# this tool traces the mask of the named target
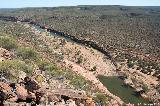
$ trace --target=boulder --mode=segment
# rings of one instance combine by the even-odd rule
[[[125,79],[124,82],[126,85],[133,86],[134,85],[131,79],[129,78],[127,79]]]
[[[34,91],[39,89],[40,87],[40,86],[37,81],[30,79],[32,78],[26,77],[24,78],[25,84],[25,86],[28,91],[34,92]]]
[[[15,93],[12,92],[12,89],[9,85],[9,84],[1,82],[0,83],[0,89],[1,87],[0,92],[0,102],[2,103],[6,100],[11,101],[9,102],[13,102],[17,101],[17,97]]]
[[[24,87],[19,85],[20,84],[16,84],[16,91],[15,92],[18,98],[18,99],[22,100],[26,100],[27,96],[28,96],[28,92],[27,91]]]
[[[7,98],[7,94],[6,96],[4,92],[0,90],[0,106],[3,105],[4,100]]]
[[[12,103],[17,101],[18,99],[17,95],[15,93],[14,96],[11,97],[6,100],[7,102],[11,102]]]
[[[70,99],[66,102],[66,106],[78,106],[74,103],[76,102],[71,99]]]
[[[29,92],[28,91],[27,99],[34,99],[35,101],[36,97],[35,93]]]
[[[18,75],[19,79],[24,79],[26,77],[26,73],[23,71],[19,71]]]
[[[10,92],[12,88],[9,86],[9,84],[2,82],[0,82],[0,88],[4,89],[5,91]]]

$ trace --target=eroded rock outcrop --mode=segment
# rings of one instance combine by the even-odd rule
[[[76,106],[83,101],[83,103],[88,103],[92,105],[86,105],[89,106],[94,106],[92,101],[88,101],[87,95],[83,92],[71,89],[53,89],[42,87],[40,87],[38,83],[31,78],[29,77],[25,77],[23,81],[24,82],[16,83],[10,83],[0,82],[0,103],[2,106],[5,104],[6,106],[10,104],[11,105],[16,105],[18,106],[23,103],[26,104],[28,103],[41,104],[45,106],[45,104],[55,105],[55,106],[60,104],[63,106],[67,106],[65,105],[72,106]],[[16,104],[16,102],[20,104]],[[79,101],[81,102],[78,102]]]

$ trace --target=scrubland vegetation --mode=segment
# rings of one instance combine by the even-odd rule
[[[8,77],[6,78],[12,78],[12,79],[17,77],[16,75],[19,71],[23,71],[27,73],[29,75],[33,74],[34,69],[33,69],[36,64],[39,68],[41,70],[45,72],[53,77],[58,77],[62,76],[67,79],[70,80],[70,84],[77,88],[78,89],[85,89],[85,88],[90,89],[88,84],[89,82],[87,81],[82,77],[71,72],[72,71],[62,69],[55,64],[56,60],[54,60],[54,62],[53,63],[48,60],[43,58],[42,54],[44,51],[45,55],[50,55],[53,53],[45,46],[47,45],[44,45],[46,48],[41,49],[37,43],[39,43],[43,41],[38,41],[38,38],[34,38],[38,36],[36,36],[30,31],[25,30],[23,26],[20,26],[15,24],[11,26],[10,23],[5,23],[5,25],[3,26],[1,26],[1,32],[5,32],[8,34],[4,34],[2,33],[0,37],[0,47],[4,48],[10,51],[14,52],[13,60],[9,60],[0,63],[0,70],[2,74],[3,72],[5,77],[6,73]],[[32,48],[32,45],[28,45],[26,48],[25,45],[23,43],[25,43],[29,42],[34,45]],[[23,41],[22,44],[18,42],[19,39],[23,39]],[[57,59],[53,54],[53,58],[52,59]],[[17,36],[14,36],[15,32]],[[13,30],[11,31],[10,28],[15,30]],[[8,27],[6,28],[2,29],[4,28],[2,27]],[[41,43],[42,45],[46,43]],[[45,49],[47,50],[42,50]],[[12,35],[13,33],[13,37]]]
[[[92,40],[96,42],[101,45],[112,53],[116,52],[118,50],[122,50],[119,52],[125,52],[124,55],[126,54],[132,57],[131,53],[132,54],[141,54],[144,56],[149,55],[150,62],[150,67],[153,62],[152,60],[159,60],[160,48],[159,30],[160,24],[159,15],[160,7],[136,7],[114,6],[77,6],[75,7],[68,7],[46,8],[37,8],[19,9],[15,11],[6,13],[6,15],[13,16],[18,16],[24,19],[30,19],[37,22],[42,25],[45,25],[54,29],[70,34],[79,38]],[[129,61],[129,67],[132,67],[134,62]],[[116,58],[126,58],[118,54]],[[83,58],[79,58],[77,63],[81,63],[82,59]],[[138,62],[140,67],[144,62]],[[147,61],[142,59],[141,59],[138,61]],[[0,14],[4,14],[2,11]],[[140,59],[138,57],[136,60]]]
[[[147,54],[151,54],[155,56],[159,56],[160,52],[158,48],[159,48],[159,33],[158,35],[160,25],[159,14],[159,7],[135,7],[113,6],[78,6],[76,7],[68,7],[46,8],[39,8],[21,9],[8,13],[7,15],[15,16],[19,16],[25,19],[31,19],[43,25],[46,25],[60,31],[66,32],[77,37],[82,38],[89,39],[93,40],[106,47],[109,46],[120,49],[132,48],[133,50],[140,51]]]
[[[38,39],[38,36],[33,33],[33,32],[26,28],[26,30],[21,24],[17,25],[16,23],[8,22],[2,22],[1,20],[0,37],[0,47],[5,49],[9,51],[12,55],[10,60],[7,60],[0,62],[0,70],[1,78],[3,77],[9,81],[16,82],[21,71],[25,72],[28,76],[33,76],[37,67],[42,71],[45,72],[46,76],[50,76],[50,78],[56,78],[68,80],[70,85],[70,88],[72,88],[80,90],[84,90],[87,92],[91,92],[92,85],[90,81],[85,80],[85,78],[73,72],[69,69],[64,69],[61,67],[57,66],[57,62],[61,62],[60,57],[57,55],[53,53],[53,52],[42,40]],[[95,97],[96,102],[100,104],[105,104],[107,100],[107,96],[103,95],[103,97],[96,96],[98,95],[98,93]],[[37,82],[41,83],[44,81],[44,77],[40,76],[42,75],[37,75],[36,78],[35,78]],[[82,62],[81,55],[77,62],[79,64]],[[93,92],[97,92],[99,90],[95,91],[97,90],[93,91]]]
[[[21,19],[31,20],[43,26],[43,25],[61,32],[74,36],[79,39],[83,39],[94,42],[108,51],[112,56],[112,60],[116,63],[121,63],[126,62],[128,69],[135,69],[148,75],[152,75],[160,79],[160,33],[160,7],[136,7],[114,6],[77,6],[75,7],[66,7],[44,8],[28,8],[11,10],[5,13],[2,11],[0,11],[0,16],[13,16],[17,17]],[[50,47],[49,43],[38,36],[28,27],[27,28],[24,24],[20,24],[15,22],[10,22],[0,21],[0,47],[5,49],[12,53],[11,60],[7,60],[4,62],[0,62],[0,70],[1,76],[5,76],[9,80],[15,81],[18,79],[16,75],[21,71],[24,71],[28,76],[32,75],[37,67],[47,75],[57,78],[69,80],[70,87],[74,86],[74,89],[78,89],[87,91],[91,90],[92,86],[91,82],[85,80],[85,78],[63,67],[58,66],[64,58],[64,54],[55,52],[55,50],[59,50],[60,46],[65,46],[66,42],[65,40],[62,40],[59,45],[53,45]],[[100,93],[96,93],[94,100],[100,105],[105,105],[109,98],[105,95]],[[81,51],[76,52],[75,64],[81,65],[85,62],[85,58],[81,55]],[[97,66],[93,66],[89,71],[94,73],[97,69]],[[41,82],[44,80],[41,76],[37,76],[37,81]],[[144,84],[142,87],[146,93],[148,91],[148,87]],[[69,55],[72,51],[69,50],[65,53]],[[158,85],[157,88],[158,91],[160,88]]]

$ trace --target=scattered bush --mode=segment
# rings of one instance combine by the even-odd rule
[[[79,51],[77,51],[76,55],[80,55],[81,53],[80,49]]]
[[[61,71],[58,67],[57,69],[57,65],[56,67],[55,65],[45,61],[41,60],[42,61],[37,62],[37,64],[39,68],[39,69],[44,71],[48,74],[52,76],[57,76],[55,77],[62,75],[63,75],[62,69]]]
[[[38,55],[37,54],[33,49],[29,48],[19,48],[17,51],[17,56],[20,57],[25,60],[25,59],[29,59],[34,60],[38,59]]]
[[[44,81],[44,77],[40,75],[37,75],[35,78],[35,79],[38,83],[42,83]]]
[[[115,60],[119,62],[123,62],[125,59],[125,57],[123,57],[118,55],[118,56],[115,57]]]
[[[77,61],[76,63],[79,64],[81,64],[83,60],[83,58],[84,57],[80,56]]]
[[[17,44],[15,40],[13,38],[4,36],[0,36],[0,45],[3,49],[4,48],[8,50],[15,49],[17,48]]]
[[[92,72],[97,70],[97,67],[95,66],[89,71],[93,71]]]
[[[143,84],[142,87],[142,89],[146,92],[149,90],[147,85],[145,84]]]
[[[40,70],[41,70],[45,71],[46,69],[45,68],[49,63],[43,60],[40,60],[36,62]]]
[[[128,61],[128,64],[127,64],[129,68],[132,68],[134,66],[134,62],[132,61]]]
[[[72,78],[70,80],[70,84],[72,85],[77,89],[84,89],[82,90],[87,89],[87,85],[86,87],[87,82],[84,78],[84,77],[76,75],[72,76]]]
[[[101,93],[97,93],[95,96],[94,100],[95,100],[98,105],[99,106],[106,106],[106,101],[107,103],[108,99],[105,95]]]
[[[160,93],[160,83],[157,87],[158,92]]]
[[[3,76],[11,80],[13,80],[17,79],[18,76],[17,76],[20,71],[24,71],[27,75],[31,75],[33,71],[33,68],[32,67],[27,65],[23,62],[18,60],[7,60],[3,62],[0,62],[0,71],[1,75],[5,75]]]

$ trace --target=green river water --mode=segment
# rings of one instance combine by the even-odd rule
[[[98,77],[101,82],[102,82],[104,86],[106,86],[109,91],[115,95],[121,98],[124,102],[129,103],[135,104],[136,106],[138,105],[142,106],[149,103],[149,101],[145,99],[140,96],[137,96],[133,88],[132,88],[128,86],[124,86],[124,81],[121,79],[115,76],[113,77],[114,76],[108,77],[104,76],[100,76]]]

